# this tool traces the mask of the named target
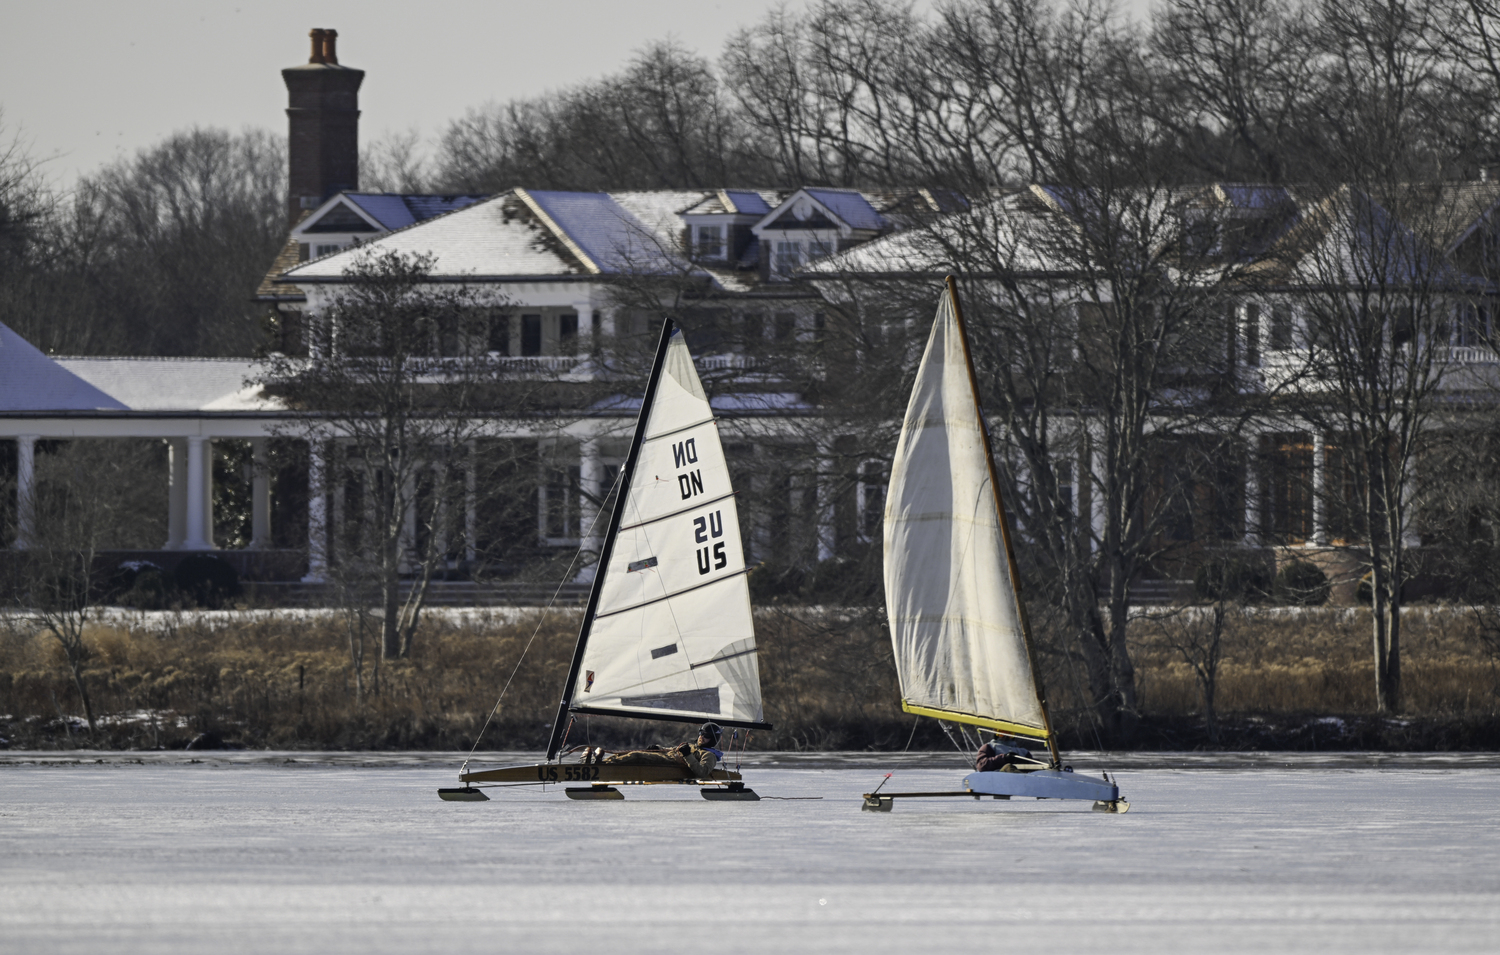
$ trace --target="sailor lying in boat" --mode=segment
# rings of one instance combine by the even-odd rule
[[[1032,755],[1030,751],[1022,747],[1006,744],[997,738],[983,744],[977,752],[974,767],[976,771],[983,772],[993,771],[1012,772],[1020,771],[1016,765],[1018,757],[1031,761]]]
[[[703,779],[709,777],[718,761],[723,758],[723,753],[716,748],[722,733],[721,727],[711,721],[703,724],[695,742],[685,742],[669,749],[653,749],[606,754],[601,761],[606,764],[627,765],[674,765],[685,766],[696,778]]]

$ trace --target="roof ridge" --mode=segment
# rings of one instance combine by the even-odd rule
[[[603,270],[553,218],[545,210],[526,188],[516,187],[513,191],[566,248],[593,274],[602,274]],[[613,196],[608,193],[595,193],[581,192],[574,195],[602,195],[618,206]],[[538,190],[542,192],[550,192],[554,190]]]
[[[108,361],[162,361],[185,362],[255,362],[261,360],[251,356],[242,357],[208,356],[114,355],[52,355],[51,358],[56,361],[73,360]]]
[[[342,254],[356,252],[375,242],[383,241],[391,237],[450,216],[480,207],[489,203],[505,197],[509,193],[495,193],[461,208],[447,211],[426,219],[416,221],[373,238],[368,243],[349,246],[326,255],[300,262],[293,268],[285,271],[278,278],[285,280],[289,284],[296,284],[296,279],[288,278],[291,272],[304,267]]]

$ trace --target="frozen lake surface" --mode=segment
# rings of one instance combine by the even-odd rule
[[[964,771],[956,756],[758,756],[746,762],[747,782],[768,798],[758,803],[709,803],[689,787],[630,787],[622,802],[573,802],[557,791],[492,790],[490,803],[440,803],[433,790],[453,784],[458,757],[448,754],[0,754],[0,953],[611,952],[711,951],[715,953],[1059,951],[1160,952],[1495,952],[1500,946],[1500,760],[1494,757],[1148,757],[1072,758],[1078,769],[1115,768],[1132,811],[1120,817],[1058,802],[945,800],[899,801],[891,814],[859,812],[859,796],[895,768],[889,789],[957,789]]]

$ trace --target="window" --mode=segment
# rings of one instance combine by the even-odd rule
[[[776,241],[771,271],[778,277],[786,279],[801,263],[801,243],[794,241]]]
[[[1488,330],[1488,315],[1483,308],[1473,305],[1464,305],[1459,307],[1452,344],[1461,347],[1478,347],[1485,343]]]
[[[338,244],[319,244],[314,247],[314,257],[320,257],[332,254],[341,250],[342,246]]]
[[[573,355],[577,353],[578,330],[578,316],[574,314],[564,314],[559,317],[559,340],[558,354],[563,355]]]
[[[1293,348],[1293,322],[1290,310],[1284,306],[1272,307],[1270,317],[1268,346],[1271,351],[1284,351]]]
[[[861,536],[866,540],[880,540],[882,535],[886,488],[888,480],[883,463],[879,461],[867,461],[861,467],[859,479]]]
[[[507,357],[510,353],[510,319],[508,315],[502,314],[493,314],[490,319],[487,338],[487,349],[490,353]]]
[[[1268,530],[1272,539],[1285,544],[1303,544],[1313,537],[1313,497],[1314,449],[1309,436],[1305,434],[1274,435],[1267,443],[1266,475],[1267,479]]]
[[[563,467],[555,467],[548,470],[544,489],[543,518],[544,537],[550,539],[569,539],[578,537],[578,490],[580,483],[580,469],[578,465]]]
[[[1253,303],[1246,305],[1244,328],[1245,364],[1252,367],[1260,365],[1261,339],[1261,314],[1259,305]]]
[[[521,330],[520,353],[522,357],[534,357],[542,355],[542,315],[521,315]]]
[[[797,315],[793,312],[779,312],[774,316],[774,339],[779,342],[791,341],[795,336],[797,324]]]
[[[746,313],[743,318],[743,338],[746,348],[752,350],[758,348],[764,341],[766,337],[766,325],[764,313]]]
[[[828,239],[813,239],[809,244],[808,259],[811,260],[833,254],[834,250],[834,245],[832,241]]]
[[[724,231],[722,226],[699,226],[697,230],[697,253],[700,258],[711,259],[721,259],[725,256],[724,237]]]

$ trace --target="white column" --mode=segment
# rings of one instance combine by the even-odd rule
[[[1324,545],[1328,544],[1327,521],[1327,511],[1325,493],[1327,451],[1323,436],[1315,431],[1313,435],[1314,447],[1314,458],[1312,482],[1313,522],[1313,544]]]
[[[325,581],[328,567],[327,552],[327,538],[326,463],[324,442],[312,439],[309,443],[308,487],[308,571],[302,582],[321,583]]]
[[[477,559],[476,541],[477,537],[477,441],[468,441],[468,459],[465,477],[465,560],[471,564]]]
[[[1246,460],[1244,489],[1245,501],[1243,546],[1252,547],[1259,546],[1261,537],[1259,532],[1262,528],[1260,466],[1258,451],[1258,436],[1251,436],[1247,442],[1245,453]]]
[[[830,559],[835,554],[834,493],[833,461],[830,444],[819,441],[815,483],[817,551],[819,561]]]
[[[168,539],[164,549],[171,550],[182,549],[186,534],[187,496],[187,441],[181,438],[168,439],[169,463],[169,494]]]
[[[577,351],[580,356],[592,355],[595,345],[593,334],[593,306],[588,303],[580,303],[573,306],[577,316],[578,325],[577,332]]]
[[[211,453],[212,444],[210,439],[199,436],[191,436],[186,439],[187,449],[186,460],[186,523],[182,550],[206,550],[213,549],[211,538]]]
[[[21,435],[16,438],[17,450],[17,490],[16,495],[17,517],[17,533],[14,547],[20,550],[27,549],[33,541],[35,528],[34,497],[35,480],[34,461],[35,442],[40,438],[36,435]]]
[[[252,538],[248,545],[248,549],[268,549],[273,545],[270,524],[270,496],[268,443],[266,438],[252,439]]]

